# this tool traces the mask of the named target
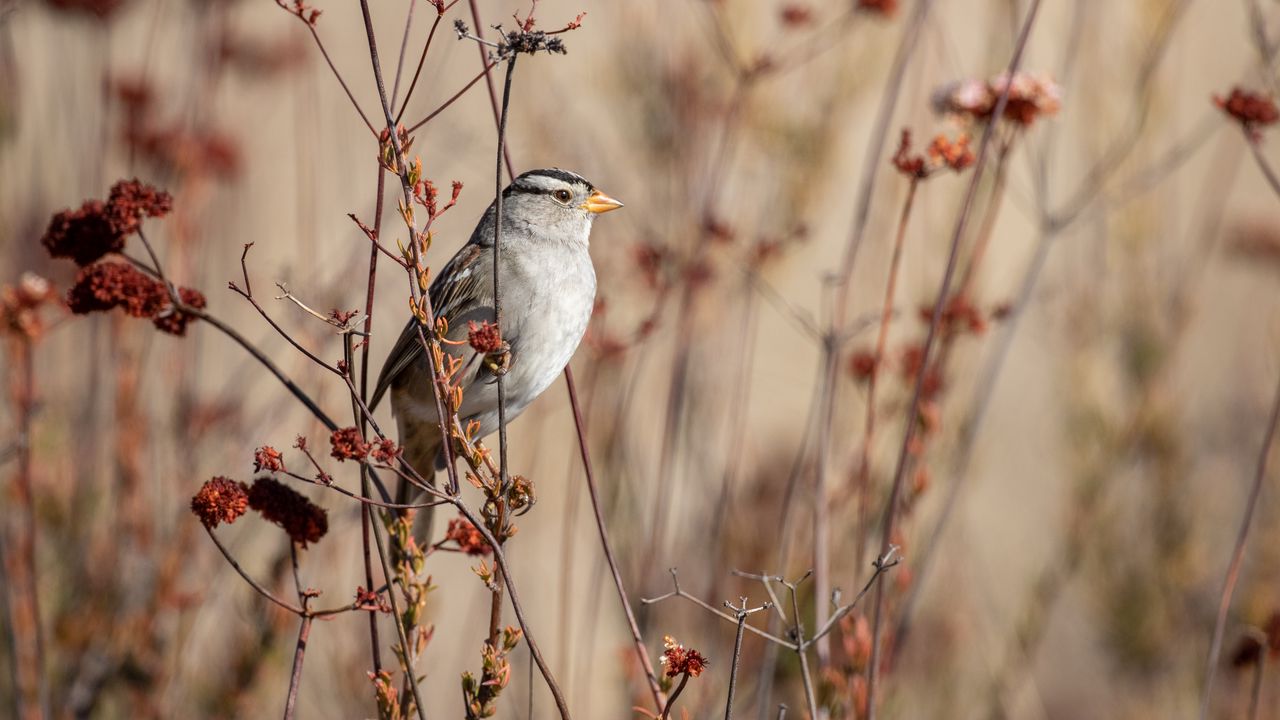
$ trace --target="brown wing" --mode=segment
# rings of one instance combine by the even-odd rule
[[[492,294],[491,253],[476,243],[468,243],[445,266],[429,288],[433,311],[448,320],[449,331],[446,337],[451,340],[465,340],[468,332],[468,321],[492,320],[494,316]],[[370,410],[375,409],[382,398],[424,354],[419,336],[417,319],[410,318],[383,365],[370,404]],[[463,345],[446,348],[452,354],[472,354],[470,346]]]

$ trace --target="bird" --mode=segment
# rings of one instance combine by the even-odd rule
[[[596,277],[589,251],[589,237],[595,217],[624,206],[578,174],[559,168],[534,169],[517,176],[502,192],[500,267],[502,299],[501,338],[506,344],[504,383],[506,421],[512,421],[553,382],[570,361],[584,335],[595,305]],[[496,367],[467,342],[470,328],[495,321],[493,289],[495,202],[490,204],[467,242],[440,271],[428,289],[433,312],[447,321],[448,331],[441,349],[463,361],[454,382],[464,390],[458,416],[464,427],[473,421],[479,424],[478,438],[498,430],[499,416]],[[430,481],[445,464],[430,366],[421,344],[417,318],[410,318],[383,364],[369,408],[373,409],[388,394],[405,462]],[[430,538],[430,507],[419,516],[419,531]]]

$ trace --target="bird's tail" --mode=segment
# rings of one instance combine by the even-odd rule
[[[431,485],[435,487],[435,476],[440,463],[441,438],[439,425],[433,423],[416,423],[410,432],[406,434],[407,427],[401,427],[401,442],[404,449],[403,460]],[[425,507],[417,509],[414,535],[419,547],[425,549],[431,540],[432,522],[435,507]],[[433,498],[401,477],[397,489],[396,502],[402,504],[429,502]]]

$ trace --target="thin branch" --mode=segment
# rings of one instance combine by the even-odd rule
[[[299,616],[305,616],[305,611],[301,608],[293,605],[273,594],[249,575],[240,565],[221,542],[211,528],[204,526],[207,533],[227,561],[238,574],[256,591],[266,599],[289,612]]]
[[[911,448],[919,425],[917,418],[931,354],[937,339],[941,319],[957,269],[960,246],[964,236],[997,128],[1009,101],[1010,84],[1005,87],[994,107],[991,121],[984,130],[970,181],[951,240],[946,269],[934,306],[928,330],[921,354],[920,368],[916,376],[908,411],[907,421],[890,495],[885,507],[881,545],[882,556],[890,548],[897,517],[897,508],[909,461]],[[884,585],[876,585],[871,654],[868,670],[868,720],[875,720],[880,641],[886,609],[884,605]],[[1031,0],[1006,72],[1008,77],[1013,77],[1019,68],[1030,34],[1042,3],[1038,0]]]
[[[725,606],[735,611],[737,624],[734,649],[731,664],[731,670],[727,694],[725,714],[725,720],[731,720],[733,703],[745,624],[747,617],[752,614],[772,607],[772,603],[765,603],[758,607],[748,609],[746,597],[740,598],[741,607],[736,607],[726,601]]]
[[[1199,717],[1204,720],[1208,717],[1213,688],[1219,662],[1227,616],[1238,579],[1245,549],[1262,486],[1267,475],[1271,452],[1280,418],[1280,384],[1278,384],[1272,404],[1252,485],[1246,500],[1240,527],[1223,584],[1209,651],[1201,708]]]
[[[657,710],[664,707],[662,691],[640,631],[613,551],[599,496],[598,486],[595,480],[582,413],[571,368],[565,367],[564,376],[575,425],[580,453],[597,528],[605,558],[609,568],[619,600],[626,618],[636,656],[644,673]]]
[[[313,619],[312,615],[304,615],[301,620],[292,669],[291,679],[284,712],[284,720],[291,720],[294,716],[294,711],[300,685],[305,652]]]
[[[737,624],[736,616],[725,613],[695,596],[684,591],[679,582],[676,568],[668,568],[673,581],[674,591],[657,597],[640,599],[643,605],[653,605],[672,598],[682,598],[702,608],[728,622]],[[796,647],[795,643],[763,630],[747,625],[746,629],[758,636],[792,650]]]

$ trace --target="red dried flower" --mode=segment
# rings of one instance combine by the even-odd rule
[[[886,17],[891,17],[896,13],[898,5],[898,0],[858,0],[857,7],[861,11]]]
[[[675,677],[686,673],[691,677],[698,677],[706,668],[708,661],[703,655],[696,650],[682,646],[672,636],[664,636],[665,651],[659,661],[665,669],[666,677]]]
[[[117,232],[126,235],[136,230],[144,217],[163,217],[172,211],[172,197],[166,192],[135,179],[118,181],[111,189],[107,204],[107,212]]]
[[[1061,88],[1047,76],[1024,73],[1016,73],[1011,77],[1005,72],[986,81],[966,80],[948,84],[935,91],[933,100],[936,110],[976,120],[989,120],[994,111],[1000,97],[1008,86],[1008,96],[1003,115],[1004,119],[1025,126],[1031,125],[1036,119],[1056,114],[1061,105]]]
[[[784,5],[780,13],[781,20],[784,25],[790,28],[797,28],[811,24],[813,20],[813,13],[812,8],[806,5],[798,3],[789,3]]]
[[[878,362],[876,355],[873,351],[867,350],[861,350],[854,353],[850,358],[849,369],[854,378],[860,381],[865,381],[870,379],[876,373]]]
[[[905,176],[916,179],[922,179],[928,177],[929,171],[925,158],[920,155],[911,155],[911,131],[905,128],[901,132],[899,148],[891,160],[892,164]]]
[[[191,510],[207,528],[212,529],[221,523],[230,524],[244,514],[249,503],[247,488],[244,483],[221,477],[214,477],[203,484],[201,488],[192,499],[190,505]]]
[[[331,456],[341,461],[350,460],[362,461],[369,452],[370,448],[369,444],[363,441],[359,429],[353,426],[336,430],[330,435],[331,448]]]
[[[121,307],[129,315],[135,317],[152,317],[167,303],[167,293],[163,284],[146,275],[131,265],[118,262],[102,262],[84,268],[80,271],[74,284],[67,294],[67,303],[73,313],[81,314]]]
[[[327,512],[313,503],[304,496],[272,478],[258,478],[248,490],[248,506],[260,513],[264,519],[281,526],[294,542],[305,548],[307,544],[319,541],[328,531]]]
[[[1280,111],[1272,98],[1262,94],[1245,90],[1236,86],[1226,99],[1215,95],[1212,100],[1219,108],[1239,122],[1252,139],[1260,138],[1260,129],[1273,124],[1280,120]]]
[[[367,590],[362,586],[358,586],[355,595],[355,602],[358,609],[388,613],[392,610],[389,603],[378,593]]]
[[[387,464],[391,463],[403,453],[403,448],[399,447],[391,439],[382,439],[371,444],[369,454],[374,460]]]
[[[936,136],[928,147],[927,152],[930,157],[935,163],[946,166],[958,173],[972,165],[976,159],[969,147],[970,139],[967,134],[962,133],[954,142],[941,135]]]
[[[285,469],[281,452],[270,446],[263,446],[255,450],[254,457],[254,469],[256,473],[265,470],[272,472],[278,472]]]
[[[184,336],[188,324],[197,318],[176,308],[168,302],[157,314],[153,321],[156,328],[164,332],[178,336]],[[182,287],[177,290],[183,305],[203,310],[207,304],[205,296],[197,290],[190,288]],[[166,303],[168,299],[166,294]]]
[[[669,254],[666,248],[655,243],[650,242],[636,245],[633,250],[633,261],[644,279],[647,286],[652,289],[660,288],[664,269],[667,262]]]
[[[117,232],[106,211],[105,205],[101,201],[92,200],[84,203],[79,210],[65,210],[54,215],[41,241],[51,256],[57,258],[69,258],[82,267],[109,253],[122,251],[125,238]]]
[[[478,324],[473,321],[469,321],[468,344],[478,353],[486,355],[501,351],[503,344],[498,327],[486,320]]]
[[[470,521],[463,517],[449,520],[448,530],[444,539],[455,542],[459,549],[469,555],[488,555],[493,551],[482,534]]]
[[[51,283],[44,278],[33,273],[25,272],[16,285],[7,285],[0,289],[0,331],[12,332],[32,340],[36,339],[42,334],[44,327],[38,312],[39,307],[57,296]]]

